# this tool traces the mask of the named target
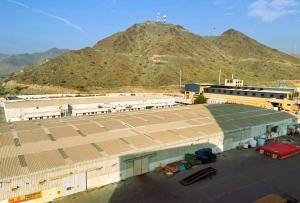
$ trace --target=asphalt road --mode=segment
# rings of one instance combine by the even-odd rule
[[[275,160],[258,153],[253,149],[248,149],[244,150],[231,150],[220,155],[216,163],[210,165],[200,165],[187,171],[177,174],[172,177],[168,177],[161,173],[153,172],[128,179],[117,184],[113,184],[100,188],[66,197],[54,202],[61,203],[67,202],[78,203],[104,203],[108,202],[115,203],[150,203],[154,202],[175,203],[197,202],[198,203],[248,203],[270,193],[276,193],[280,195],[289,195],[300,200],[300,155],[281,160]],[[212,178],[203,180],[189,186],[183,186],[178,182],[185,177],[206,166],[211,166],[218,169],[218,174]]]

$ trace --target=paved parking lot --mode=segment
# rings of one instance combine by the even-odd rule
[[[182,186],[178,181],[202,168],[209,166],[209,165],[202,165],[184,172],[177,174],[172,177],[168,177],[161,173],[153,172],[136,177],[131,178],[118,184],[113,184],[97,189],[67,197],[58,201],[60,203],[66,202],[83,203],[99,203],[108,202],[117,203],[121,202],[140,203],[157,202],[172,203],[187,202],[210,203],[247,203],[259,198],[270,193],[286,194],[295,198],[300,199],[300,155],[282,160],[275,160],[259,154],[253,149],[245,150],[233,150],[226,152],[219,156],[217,162],[211,165],[218,170],[218,175],[210,179],[206,179],[189,186]],[[298,137],[296,140],[300,141]]]

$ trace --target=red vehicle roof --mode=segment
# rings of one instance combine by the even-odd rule
[[[289,154],[293,154],[297,152],[300,152],[300,147],[296,145],[280,142],[274,142],[270,144],[265,146],[259,147],[258,150],[262,149],[263,150],[266,152],[273,153],[271,154],[276,154],[280,157],[288,156]]]

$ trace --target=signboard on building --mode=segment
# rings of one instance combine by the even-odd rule
[[[27,201],[41,198],[42,197],[42,193],[40,192],[35,192],[37,193],[33,193],[25,195],[24,195],[9,199],[9,201],[7,202],[12,203],[18,203]]]

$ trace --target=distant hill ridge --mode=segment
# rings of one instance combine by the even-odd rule
[[[123,32],[119,32],[97,42],[94,47],[89,47],[65,53],[42,64],[38,64],[27,68],[22,72],[17,73],[11,78],[19,83],[30,84],[52,85],[83,90],[101,87],[106,88],[113,88],[123,86],[139,86],[157,88],[164,86],[178,84],[180,68],[182,72],[182,82],[217,82],[219,69],[222,69],[222,77],[229,77],[233,74],[251,84],[282,79],[300,79],[300,59],[266,46],[233,29],[228,30],[220,36],[203,37],[190,32],[180,25],[166,24],[154,22],[146,22],[139,24],[135,24]]]
[[[15,54],[11,55],[5,54],[0,54],[0,75],[7,75],[11,73],[21,69],[27,66],[39,63],[46,59],[55,57],[60,55],[70,50],[64,49],[53,48],[43,52],[35,53]]]

